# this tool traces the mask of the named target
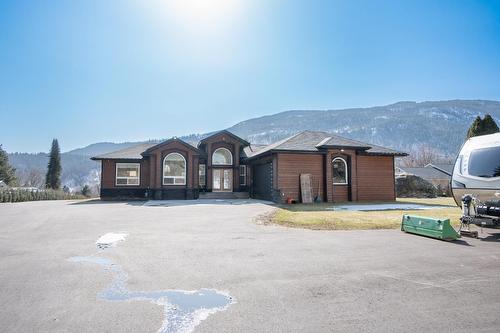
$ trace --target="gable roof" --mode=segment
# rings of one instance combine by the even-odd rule
[[[177,142],[185,146],[189,149],[195,151],[199,153],[202,153],[198,148],[185,141],[175,137],[172,138],[167,140],[150,147],[148,149],[141,153],[141,155],[145,156],[150,154],[152,151],[169,144],[175,142]]]
[[[318,152],[324,149],[331,148],[348,149],[352,149],[360,151],[368,155],[382,155],[405,156],[408,154],[376,145],[364,143],[356,140],[345,138],[325,132],[319,131],[303,131],[267,146],[254,152],[249,152],[249,158],[257,157],[269,152],[283,151],[298,152]]]
[[[234,134],[227,130],[223,130],[215,132],[204,138],[198,143],[198,147],[207,140],[212,137],[224,134],[229,136],[235,139],[245,146],[249,146],[250,144],[249,142]]]

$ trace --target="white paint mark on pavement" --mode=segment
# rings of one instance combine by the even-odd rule
[[[100,237],[99,238],[96,242],[97,247],[102,249],[114,246],[119,242],[124,241],[128,235],[129,234],[123,233],[106,233],[106,234]]]

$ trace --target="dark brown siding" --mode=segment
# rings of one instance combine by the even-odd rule
[[[151,152],[150,158],[152,162],[151,172],[153,175],[148,185],[152,188],[193,188],[197,188],[198,184],[198,177],[194,177],[195,169],[198,173],[198,155],[195,150],[191,149],[181,142],[172,142],[167,145],[161,146]],[[186,160],[187,165],[186,176],[186,185],[163,185],[162,175],[163,173],[163,160],[169,153],[180,153]]]
[[[149,151],[143,160],[102,160],[102,177],[101,198],[110,199],[143,198],[166,199],[194,199],[198,197],[198,162],[199,154],[198,150],[180,141],[170,141],[158,146],[153,150]],[[182,155],[186,160],[186,185],[162,185],[163,160],[168,154],[176,152]],[[131,186],[115,185],[116,163],[140,163],[141,167],[140,172],[140,185],[136,186]]]
[[[393,156],[372,156],[358,155],[358,197],[359,201],[390,201],[395,200],[395,185],[393,165]]]
[[[277,188],[283,192],[285,201],[287,197],[300,201],[300,174],[309,173],[313,175],[313,196],[319,195],[322,199],[326,197],[328,202],[362,201],[395,201],[393,165],[393,156],[374,156],[358,155],[354,150],[329,150],[325,156],[318,154],[300,154],[278,153],[275,161],[277,182]],[[335,157],[342,157],[348,162],[349,185],[334,185],[332,178],[332,162]],[[326,183],[326,195],[324,191]]]
[[[284,201],[288,198],[296,200],[300,200],[300,174],[312,174],[312,179],[313,197],[319,195],[323,199],[323,189],[324,185],[323,170],[323,154],[300,154],[278,153],[277,156],[277,187],[284,195]]]
[[[148,186],[149,182],[149,173],[150,175],[149,161],[147,160],[138,161],[122,160],[102,160],[102,181],[101,188],[144,188]],[[116,185],[116,163],[140,163],[140,185],[136,186],[132,186],[128,185],[127,186],[121,185]]]
[[[333,202],[345,202],[349,201],[349,185],[335,185],[334,183],[333,188]]]

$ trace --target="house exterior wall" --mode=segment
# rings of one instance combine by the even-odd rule
[[[359,201],[393,201],[396,197],[395,188],[394,165],[394,156],[376,156],[358,155],[357,164],[358,186],[358,191],[357,195]]]
[[[285,202],[289,198],[300,202],[301,198],[300,185],[300,174],[312,174],[312,187],[313,197],[319,196],[323,201],[332,202],[363,201],[395,201],[394,162],[393,156],[371,156],[359,154],[353,150],[337,150],[333,149],[322,153],[276,153],[273,162],[273,174],[276,180],[273,185],[274,191],[280,192],[280,196],[272,195],[274,201]],[[333,184],[332,173],[332,160],[337,157],[342,157],[348,164],[348,185]]]
[[[149,160],[101,160],[101,199],[141,198],[143,199],[148,197],[147,191],[150,175],[150,171]],[[140,163],[140,185],[116,185],[116,163]]]
[[[158,147],[158,148],[150,152],[151,165],[153,166],[153,177],[150,178],[150,188],[153,189],[153,198],[158,199],[196,199],[198,196],[198,162],[199,154],[194,150],[180,142],[172,142],[167,145]],[[186,185],[163,185],[163,164],[165,157],[172,153],[177,153],[182,155],[186,161]]]
[[[240,154],[247,143],[227,132],[221,132],[205,139],[201,142],[198,149],[178,139],[168,140],[149,149],[142,153],[143,159],[101,159],[101,198],[106,199],[136,198],[163,199],[197,199],[200,191],[212,191],[214,169],[232,169],[233,192],[241,191],[249,192],[252,197],[280,202],[285,202],[289,199],[301,201],[300,174],[312,174],[312,195],[328,202],[365,201],[390,201],[395,199],[394,156],[377,156],[350,149],[336,149],[324,147],[316,151],[270,151],[252,159],[241,158]],[[186,161],[186,183],[182,185],[163,185],[163,163],[166,156],[172,153],[177,153],[183,156]],[[140,183],[136,185],[116,185],[116,163],[140,163]],[[334,184],[332,177],[333,172],[332,163],[337,156],[347,161],[348,184]],[[231,165],[212,165],[212,153],[219,148],[226,148],[232,153],[233,160]],[[206,165],[206,186],[200,187],[198,173],[200,161]],[[247,165],[246,184],[240,187],[240,163]]]
[[[101,198],[106,199],[136,198],[165,199],[197,199],[199,194],[198,185],[198,164],[199,154],[193,149],[178,141],[174,141],[164,145],[160,145],[141,160],[102,160],[101,191]],[[163,160],[169,153],[179,153],[186,159],[186,185],[163,185]],[[140,185],[116,185],[116,163],[140,163]]]
[[[300,174],[312,174],[312,188],[313,198],[319,195],[322,199],[324,196],[324,184],[323,161],[323,155],[316,153],[304,153],[300,154],[296,153],[278,153],[276,161],[277,167],[275,170],[275,174],[277,178],[277,188],[281,191],[282,195],[281,201],[284,202],[289,198],[297,201],[301,201],[300,178]]]

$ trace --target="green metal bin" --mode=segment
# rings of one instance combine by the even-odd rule
[[[451,225],[449,219],[442,220],[433,218],[410,215],[405,214],[402,218],[401,230],[410,233],[431,237],[448,241],[455,240],[461,237],[460,236]]]

